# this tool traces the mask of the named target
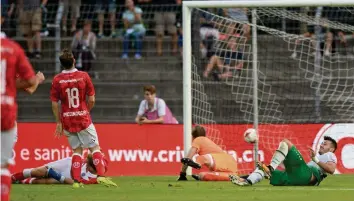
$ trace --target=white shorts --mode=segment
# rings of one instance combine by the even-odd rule
[[[44,166],[53,168],[55,171],[59,173],[66,178],[68,178],[72,179],[71,173],[72,157],[68,157],[63,159],[51,162],[45,165]],[[81,167],[81,178],[88,181],[91,179],[89,178],[96,178],[97,176],[87,171],[87,165],[85,162]]]
[[[54,168],[53,169],[56,171],[64,176],[64,177],[68,178],[72,178],[71,175],[71,168],[72,158],[70,157],[68,157],[63,159],[51,162],[43,166]]]
[[[64,134],[68,137],[69,143],[72,149],[75,149],[79,147],[86,148],[91,148],[96,146],[100,144],[99,143],[97,133],[95,128],[93,124],[89,124],[91,125],[87,128],[79,132],[74,133],[64,130]]]
[[[17,128],[15,125],[15,127],[9,130],[5,131],[1,131],[1,166],[10,165],[14,164],[13,155],[13,149],[15,142],[17,138]]]
[[[206,27],[202,27],[201,29],[200,27],[200,36],[202,40],[205,40],[207,37],[212,36],[216,39],[214,40],[219,40],[219,33],[218,29]]]

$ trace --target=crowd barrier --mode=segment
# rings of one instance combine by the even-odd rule
[[[183,125],[147,125],[125,124],[95,124],[99,137],[99,141],[104,153],[109,161],[109,166],[107,175],[111,176],[132,175],[175,175],[179,173],[181,166],[179,162],[183,155]],[[54,137],[55,123],[18,123],[18,135],[19,137],[14,149],[14,154],[16,165],[12,167],[12,171],[19,171],[24,168],[35,167],[46,164],[51,161],[71,156],[71,151],[65,135],[58,139]],[[338,144],[338,148],[335,153],[338,159],[338,163],[336,173],[354,173],[354,124],[291,124],[286,126],[293,133],[291,139],[297,141],[297,146],[302,153],[306,161],[310,160],[307,146],[310,146],[317,151],[324,135],[330,136],[337,140]],[[237,143],[233,146],[227,145],[227,152],[237,159],[240,171],[245,170],[250,171],[254,168],[253,151],[252,145],[248,144],[244,142],[242,132],[251,125],[216,125],[222,134],[227,129],[231,128],[240,133],[234,133],[233,137]],[[268,162],[271,158],[273,150],[269,147],[276,147],[275,145],[269,146],[269,143],[279,143],[271,141],[267,137],[261,138],[259,149],[259,159]],[[260,125],[260,131],[266,130],[269,125]],[[273,128],[278,125],[272,125],[272,130]],[[274,135],[274,139],[278,138]]]

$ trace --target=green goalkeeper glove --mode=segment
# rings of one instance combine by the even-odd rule
[[[184,172],[180,172],[180,175],[178,179],[176,180],[179,181],[187,181],[186,173]]]
[[[97,179],[97,183],[100,184],[102,184],[107,187],[113,187],[111,186],[116,187],[117,187],[117,184],[113,182],[110,178],[106,177],[98,177]]]

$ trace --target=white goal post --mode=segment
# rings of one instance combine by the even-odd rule
[[[193,121],[192,116],[192,79],[193,58],[192,51],[192,10],[198,8],[232,8],[236,7],[241,8],[248,8],[252,9],[252,18],[251,22],[252,36],[251,38],[252,42],[251,55],[252,53],[252,64],[253,106],[253,126],[256,130],[258,126],[258,84],[257,69],[258,71],[257,46],[257,27],[255,26],[257,23],[257,19],[255,16],[258,11],[254,8],[271,7],[305,7],[328,6],[339,6],[344,7],[349,6],[353,6],[354,4],[353,0],[320,0],[322,1],[314,0],[248,0],[250,1],[243,0],[239,1],[237,0],[231,1],[183,1],[182,9],[183,17],[183,102],[184,144],[184,154],[186,155],[191,146],[192,140],[191,134]],[[255,159],[256,161],[257,151],[257,145],[255,145]],[[189,169],[188,174],[192,173]]]

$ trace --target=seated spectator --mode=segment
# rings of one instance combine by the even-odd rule
[[[240,76],[242,68],[243,68],[243,55],[242,50],[238,49],[236,40],[237,41],[235,37],[230,37],[227,42],[227,49],[223,49],[222,51],[217,54],[212,56],[209,61],[203,74],[206,79],[216,65],[219,71],[218,73],[213,73],[214,78],[215,80],[219,80],[234,76],[233,75],[233,73],[229,70],[236,70],[236,77]],[[231,65],[235,65],[232,68]]]
[[[95,54],[96,42],[96,38],[95,34],[91,31],[92,22],[89,20],[85,20],[83,30],[78,31],[74,37],[71,46],[76,62],[76,68],[83,71],[89,72],[91,68],[91,61],[96,58]]]
[[[301,35],[305,38],[309,38],[312,40],[309,40],[311,43],[309,47],[312,55],[316,56],[316,52],[317,40],[321,41],[320,42],[321,55],[329,56],[331,55],[331,51],[334,51],[335,47],[335,43],[333,39],[333,35],[331,31],[327,32],[327,28],[325,26],[321,26],[314,24],[308,24],[307,29],[307,31],[303,34]],[[307,15],[312,16],[317,20],[323,20],[325,19],[323,15],[323,7],[312,7],[307,10]],[[294,50],[291,56],[291,58],[297,58],[297,51],[299,51],[299,48],[297,46],[301,45],[300,48],[301,51],[303,45],[301,40],[305,40],[303,38],[299,38],[295,40],[295,45]],[[319,34],[317,37],[317,33]],[[315,38],[318,37],[320,38]]]
[[[22,33],[26,39],[28,48],[28,55],[30,58],[34,57],[38,59],[41,58],[41,37],[40,32],[42,28],[42,8],[45,8],[45,3],[46,5],[47,0],[38,1],[40,0],[36,1],[20,1],[18,6],[19,8],[19,17],[20,29]]]
[[[245,23],[249,23],[249,20],[247,14],[248,9],[246,8],[227,8],[229,9],[224,9],[224,15],[232,19],[238,21],[234,23],[230,24],[227,31],[228,35],[232,35],[239,34],[242,36],[246,37],[246,39],[247,41],[250,37],[250,26],[247,24]],[[241,23],[236,23],[238,22],[243,22]]]
[[[202,41],[200,46],[201,48],[202,57],[205,58],[205,57],[209,58],[213,55],[215,54],[213,49],[214,43],[214,41],[219,39],[219,32],[218,28],[215,28],[215,25],[213,21],[212,22],[213,15],[205,12],[200,12],[201,15],[200,20],[200,35],[201,41]]]
[[[116,18],[116,0],[97,0],[96,3],[96,12],[98,13],[99,29],[98,37],[101,38],[105,37],[104,36],[104,15],[106,10],[108,9],[109,16],[110,20],[111,29],[111,33],[110,37],[114,38],[117,37],[116,30],[115,32]]]
[[[77,26],[77,20],[80,16],[80,12],[81,0],[62,0],[64,5],[64,8],[62,20],[62,29],[65,34],[67,34],[67,18],[69,10],[69,6],[71,10],[71,19],[72,19],[71,23],[71,27],[70,31],[72,35],[71,36],[75,34]]]
[[[144,86],[144,94],[145,100],[141,101],[139,108],[139,110],[135,120],[137,124],[178,124],[178,122],[172,114],[170,110],[166,104],[164,100],[156,97],[156,90],[155,86],[151,85],[146,85],[148,86]]]
[[[172,52],[177,55],[178,49],[178,40],[177,29],[175,25],[176,23],[176,19],[177,5],[181,5],[181,0],[152,0],[152,4],[156,5],[156,11],[154,16],[156,25],[155,30],[156,35],[157,39],[157,53],[160,57],[162,54],[162,47],[163,39],[165,32],[166,29],[168,32],[172,37]],[[170,8],[167,6],[172,6],[170,5],[175,5]]]
[[[135,40],[135,45],[136,51],[135,58],[137,59],[141,59],[142,39],[144,37],[146,30],[142,22],[141,16],[143,11],[142,12],[141,8],[135,6],[133,0],[126,0],[126,8],[127,8],[123,14],[123,18],[125,31],[123,45],[123,53],[122,58],[127,59],[128,57],[128,52],[129,46],[131,39]]]

